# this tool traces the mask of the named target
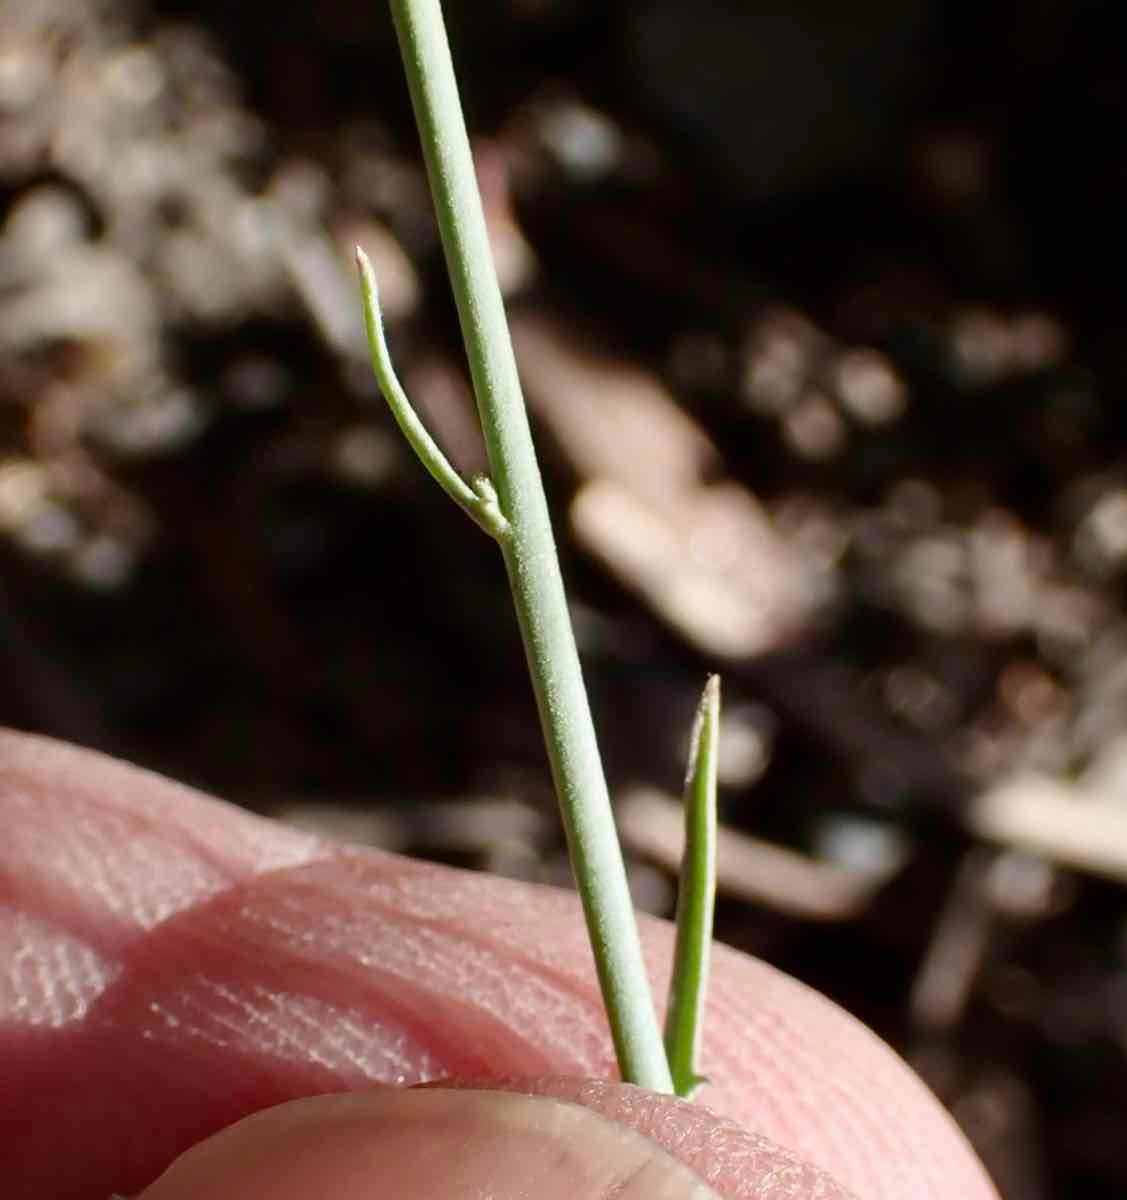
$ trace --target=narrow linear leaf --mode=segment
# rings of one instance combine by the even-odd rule
[[[696,1072],[705,1003],[714,914],[717,807],[717,757],[720,705],[720,677],[712,674],[707,681],[695,717],[691,737],[684,793],[685,817],[685,843],[679,881],[676,920],[676,937],[664,1035],[666,1052],[676,1094],[688,1098],[704,1079]]]
[[[394,370],[384,330],[377,283],[370,259],[360,247],[356,247],[355,255],[360,277],[364,319],[372,367],[379,387],[397,423],[416,455],[439,485],[476,523],[498,541],[508,534],[508,524],[500,509],[495,490],[487,479],[480,477],[472,487],[464,481],[433,439],[411,404]]]

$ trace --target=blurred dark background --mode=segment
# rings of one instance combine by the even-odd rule
[[[1008,1200],[1107,1195],[1127,1187],[1127,626],[1122,611],[1127,565],[1124,64],[1111,4],[1090,0],[476,0],[447,6],[492,234],[550,491],[586,669],[641,907],[670,913],[686,729],[707,670],[725,679],[720,936],[821,987],[887,1038],[924,1074],[977,1145]],[[119,0],[4,0],[0,24],[0,721],[109,751],[307,826],[471,867],[564,883],[566,858],[498,555],[426,478],[395,433],[366,367],[350,254],[361,241],[380,273],[399,372],[441,441],[468,472],[483,458],[390,22],[378,0],[327,0],[317,5]]]

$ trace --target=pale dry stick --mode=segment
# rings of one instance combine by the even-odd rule
[[[1012,777],[980,795],[967,808],[966,823],[971,832],[983,840],[1041,856],[1053,864],[1127,884],[1127,811],[1120,804],[1103,802],[1089,794],[1084,787],[1038,774]]]
[[[977,845],[965,855],[936,922],[926,953],[915,978],[909,998],[909,1010],[917,1029],[934,1034],[950,1030],[961,1019],[985,961],[995,929],[997,914],[990,902],[986,880],[999,853]]]

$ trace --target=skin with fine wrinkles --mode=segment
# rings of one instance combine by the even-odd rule
[[[106,758],[40,739],[0,732],[0,1171],[6,1200],[77,1200],[142,1191],[186,1148],[248,1114],[299,1097],[446,1077],[615,1077],[614,1061],[578,905],[571,895],[321,842]],[[987,1200],[994,1195],[981,1168],[943,1111],[913,1074],[874,1036],[822,998],[762,964],[719,947],[714,958],[700,1065],[713,1082],[699,1096],[709,1110],[830,1175],[865,1200]],[[656,994],[663,995],[672,943],[667,923],[646,920],[642,938]]]
[[[527,1095],[550,1096],[589,1108],[608,1119],[622,1123],[658,1143],[670,1156],[692,1168],[696,1174],[728,1200],[848,1200],[847,1193],[832,1177],[765,1138],[720,1117],[702,1105],[616,1083],[567,1077],[550,1077],[534,1080],[458,1081],[459,1088],[510,1089]]]
[[[692,1171],[624,1124],[608,1120],[582,1106],[545,1097],[446,1091],[394,1093],[387,1090],[294,1103],[252,1117],[187,1154],[143,1196],[141,1200],[190,1200],[222,1190],[243,1200],[306,1200],[331,1186],[333,1200],[370,1200],[374,1197],[416,1196],[431,1200],[484,1196],[497,1200],[671,1200],[722,1200]]]

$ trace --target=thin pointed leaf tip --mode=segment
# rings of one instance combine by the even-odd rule
[[[697,1071],[707,985],[714,912],[717,809],[717,769],[720,704],[720,677],[712,674],[707,681],[693,722],[684,790],[685,842],[678,888],[675,948],[665,1026],[665,1046],[674,1085],[677,1095],[688,1098],[705,1079]]]

